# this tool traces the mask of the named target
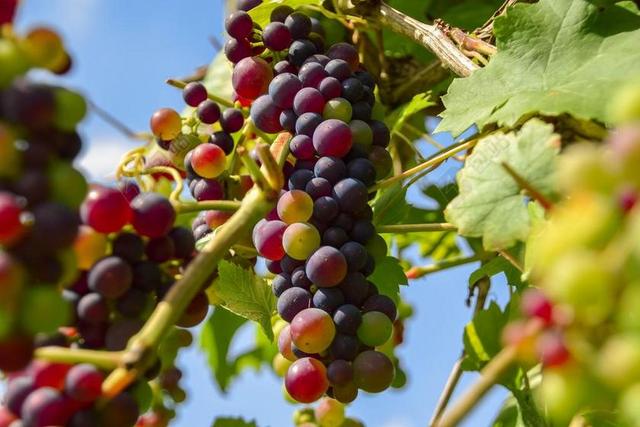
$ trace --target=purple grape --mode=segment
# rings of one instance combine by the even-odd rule
[[[244,117],[241,111],[235,108],[229,108],[224,110],[221,116],[220,121],[221,126],[224,132],[229,134],[234,133],[240,130],[244,124]]]
[[[312,87],[317,88],[323,80],[327,77],[327,73],[322,65],[318,63],[314,62],[308,62],[303,64],[299,71],[298,76],[304,87]]]
[[[353,379],[353,369],[350,363],[344,360],[339,359],[330,363],[327,368],[327,377],[329,381],[332,385],[344,385],[350,383]]]
[[[317,50],[316,46],[310,40],[304,39],[299,40],[294,40],[290,46],[288,52],[288,61],[292,64],[299,67],[303,64],[306,59],[315,54],[316,54]]]
[[[313,217],[318,220],[328,223],[339,214],[339,208],[337,202],[333,198],[326,196],[321,196],[314,201],[313,210]]]
[[[364,312],[376,311],[384,313],[392,322],[396,320],[397,314],[397,309],[396,305],[391,298],[385,295],[381,295],[373,295],[368,297],[363,304],[362,308]]]
[[[201,103],[206,100],[208,95],[207,90],[203,84],[198,82],[190,82],[184,87],[183,92],[183,98],[186,104],[192,107],[197,107]]]
[[[332,184],[335,184],[345,178],[347,173],[347,169],[343,161],[336,157],[330,157],[321,157],[316,163],[314,169],[314,173],[316,177],[324,178]]]
[[[331,196],[332,186],[330,182],[324,178],[320,177],[311,179],[306,185],[305,191],[311,198],[315,200],[320,198],[324,196]]]
[[[136,231],[140,234],[147,237],[158,237],[166,234],[171,228],[175,220],[176,214],[174,209],[168,199],[156,193],[142,193],[131,201],[131,207],[133,211],[133,217],[132,224]]]
[[[293,108],[295,113],[299,116],[305,113],[322,113],[325,103],[324,97],[322,95],[316,88],[306,87],[297,92],[293,101]]]
[[[330,48],[327,52],[327,56],[332,59],[341,59],[345,61],[349,64],[351,71],[356,71],[360,65],[358,52],[355,47],[347,43],[341,42],[330,47]]]
[[[251,44],[248,40],[244,39],[237,39],[231,38],[225,42],[224,49],[224,53],[227,59],[234,64],[238,63],[243,59],[252,56],[252,48]]]
[[[308,278],[305,271],[304,263],[302,262],[300,266],[296,267],[291,274],[291,279],[292,285],[299,288],[308,289],[312,286],[312,282]]]
[[[332,59],[325,65],[325,69],[328,75],[336,79],[340,82],[347,79],[351,77],[351,69],[348,63],[341,59]],[[340,90],[342,91],[342,86]]]
[[[280,22],[272,22],[266,26],[263,32],[263,40],[266,47],[273,51],[280,51],[288,48],[293,40],[289,28],[284,24]]]
[[[364,206],[368,204],[368,192],[366,186],[361,181],[351,178],[347,178],[337,182],[334,186],[332,196],[335,198],[343,212],[353,213],[362,210]]]
[[[367,103],[362,101],[358,101],[352,105],[352,118],[357,120],[368,121],[371,119],[372,111],[372,107]]]
[[[50,387],[44,387],[33,391],[25,400],[22,406],[21,410],[23,417],[23,422],[26,426],[33,427],[39,427],[65,425],[67,421],[69,413],[66,402],[63,395],[58,391]]]
[[[340,285],[340,287],[345,297],[347,303],[357,306],[361,306],[364,301],[367,297],[368,289],[368,284],[364,275],[360,273],[348,273]]]
[[[284,110],[280,113],[279,120],[280,124],[284,130],[291,132],[295,132],[295,125],[297,120],[297,116],[294,111],[289,109],[290,110]]]
[[[352,134],[348,125],[341,121],[336,119],[330,119],[322,122],[316,129],[313,134],[313,143],[316,150],[320,156],[328,156],[343,157],[348,153],[352,145]]]
[[[146,293],[134,288],[132,288],[117,300],[116,305],[117,310],[122,316],[133,318],[140,316],[147,306],[149,299],[149,295]]]
[[[220,109],[218,105],[213,101],[207,99],[200,104],[197,108],[197,113],[198,117],[203,123],[208,124],[212,124],[219,120],[220,114]]]
[[[290,144],[290,150],[293,155],[299,160],[308,160],[314,158],[315,150],[313,146],[312,140],[309,136],[303,135],[296,135],[291,139]]]
[[[387,126],[382,122],[374,120],[368,122],[373,134],[373,145],[382,147],[384,148],[388,146],[390,141],[390,132]]]
[[[282,109],[277,106],[269,95],[262,95],[253,102],[250,112],[250,116],[256,126],[261,130],[268,133],[276,133],[282,131],[282,126],[280,125],[279,118]]]
[[[328,246],[322,246],[308,259],[305,269],[308,278],[316,285],[320,287],[330,287],[338,285],[345,277],[347,270],[346,260],[340,251],[335,248]]]
[[[155,263],[148,261],[143,261],[136,264],[133,268],[133,273],[132,286],[145,292],[152,292],[161,281],[162,277],[162,273],[159,267]]]
[[[100,324],[108,321],[110,312],[106,299],[100,293],[88,293],[79,300],[77,307],[77,315],[80,321],[93,324]]]
[[[366,265],[368,255],[365,247],[357,242],[351,241],[344,244],[340,249],[346,259],[349,272],[357,272]]]
[[[106,348],[110,351],[119,351],[125,349],[130,338],[140,331],[144,323],[141,319],[122,319],[113,323],[107,330],[105,341]]]
[[[353,240],[362,244],[366,244],[370,240],[373,238],[376,232],[375,228],[371,222],[366,220],[359,220],[354,223],[353,227],[350,232],[350,236]]]
[[[114,256],[109,256],[97,262],[91,269],[88,276],[88,285],[91,290],[98,293],[107,298],[116,298],[122,295],[132,286],[133,274],[131,267],[121,258]]]
[[[359,309],[355,305],[349,304],[345,304],[336,309],[333,315],[333,319],[336,326],[336,330],[340,333],[350,335],[356,335],[358,328],[362,321],[362,315]]]
[[[284,23],[287,17],[293,13],[294,9],[287,5],[280,5],[273,9],[270,15],[270,22],[279,22]]]
[[[295,130],[296,134],[305,136],[312,137],[315,130],[322,121],[323,119],[321,114],[315,113],[303,113],[297,120],[295,126]]]
[[[262,4],[262,0],[237,0],[236,6],[238,10],[247,11],[247,12],[252,9],[253,9],[261,4]]]
[[[320,54],[315,54],[306,59],[303,65],[307,63],[318,63],[324,67],[331,60],[326,55]]]
[[[34,236],[37,236],[40,247],[49,251],[53,251],[70,246],[75,240],[80,222],[79,215],[66,206],[55,202],[47,202],[40,204],[33,209],[33,226],[32,231]]]
[[[278,299],[277,306],[277,310],[280,316],[287,322],[291,322],[296,315],[301,311],[307,308],[311,307],[312,298],[311,293],[304,289],[299,287],[294,287],[284,291]]]
[[[249,14],[244,11],[240,10],[235,12],[234,12],[227,17],[225,21],[225,28],[228,34],[232,37],[238,39],[248,38],[253,30],[253,21]]]
[[[131,426],[135,424],[139,415],[139,409],[138,405],[133,397],[127,393],[122,393],[107,401],[102,408],[102,427],[116,427]]]
[[[178,259],[187,259],[191,257],[195,249],[195,240],[192,233],[188,229],[184,227],[175,227],[170,231],[169,236],[173,242],[174,246],[174,257]]]
[[[291,109],[294,104],[294,99],[296,95],[302,88],[302,83],[296,75],[289,73],[284,73],[276,75],[269,85],[269,93],[275,105],[283,109]]]
[[[275,64],[274,69],[275,74],[278,75],[284,73],[298,74],[297,73],[297,68],[286,60],[282,60]]]
[[[197,201],[214,200],[220,200],[224,198],[224,191],[221,184],[217,180],[213,179],[200,179],[195,185],[193,192],[193,196]]]
[[[313,306],[322,310],[330,314],[336,309],[344,303],[344,297],[342,293],[339,289],[335,288],[320,288],[314,293],[312,301],[313,301]]]
[[[10,380],[6,389],[3,403],[12,413],[19,417],[21,416],[21,409],[25,400],[35,388],[34,379],[28,376],[23,376]]]
[[[294,270],[304,264],[304,262],[299,260],[296,260],[292,258],[287,255],[285,255],[280,261],[280,269],[281,267],[283,273],[285,273],[292,274]]]
[[[339,80],[334,77],[329,76],[323,79],[318,86],[318,88],[321,93],[327,101],[341,96],[342,91],[342,87]]]
[[[209,142],[220,147],[224,151],[226,155],[230,155],[233,151],[234,147],[234,143],[233,139],[227,132],[223,131],[219,131],[210,135]]]
[[[308,170],[297,170],[290,177],[288,182],[288,186],[289,190],[305,190],[307,185],[313,177],[313,172]]]
[[[339,248],[347,242],[349,241],[349,236],[342,228],[333,226],[335,227],[330,227],[325,230],[322,236],[322,244],[327,246],[331,246],[335,248]]]
[[[312,23],[308,16],[300,12],[294,12],[287,16],[284,23],[291,32],[291,36],[295,39],[302,39],[307,37],[311,31]]]
[[[356,179],[362,182],[366,187],[373,185],[375,182],[376,173],[375,168],[372,163],[368,159],[362,158],[358,158],[348,163],[347,168],[348,176],[352,178]]]
[[[163,236],[151,239],[147,243],[145,250],[145,254],[150,261],[158,263],[162,263],[168,261],[174,256],[175,248],[174,244],[171,238],[167,236]]]
[[[342,360],[351,361],[355,359],[359,352],[360,344],[357,338],[351,335],[341,334],[337,333],[330,347],[330,353],[333,358]]]
[[[144,242],[138,235],[131,233],[123,232],[116,237],[112,243],[112,254],[120,257],[131,263],[141,260],[144,254]]]
[[[275,296],[278,297],[282,295],[282,293],[288,289],[292,288],[291,277],[288,273],[282,273],[275,276],[272,282],[272,289]]]

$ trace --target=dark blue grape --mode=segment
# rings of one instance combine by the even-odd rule
[[[367,296],[368,288],[368,284],[364,275],[360,273],[348,273],[340,285],[340,287],[345,297],[346,302],[357,306],[361,306]]]
[[[250,116],[256,126],[261,130],[268,133],[276,133],[281,131],[282,127],[280,124],[279,117],[282,109],[277,106],[269,95],[261,95],[252,104],[250,112]]]
[[[316,177],[309,181],[305,187],[305,191],[311,198],[315,200],[321,197],[326,196],[331,196],[332,186],[330,182],[324,178]]]
[[[381,312],[385,314],[392,322],[396,320],[397,314],[397,309],[396,305],[391,298],[385,295],[378,295],[369,296],[365,301],[362,307],[364,312],[375,311]]]
[[[368,204],[368,192],[366,186],[361,181],[351,178],[346,178],[336,183],[334,187],[332,195],[338,203],[342,211],[352,213],[360,211],[364,206]]]
[[[209,142],[220,147],[224,151],[226,155],[230,155],[233,151],[234,147],[234,142],[232,137],[227,132],[223,131],[219,131],[210,135]]]
[[[311,21],[309,17],[303,13],[299,12],[294,12],[287,16],[284,23],[289,30],[291,34],[294,39],[302,39],[308,36],[311,31],[312,25]]]
[[[284,321],[291,322],[297,313],[311,306],[312,295],[305,289],[298,287],[294,287],[284,291],[278,299],[277,306],[277,311]]]
[[[329,76],[333,77],[339,81],[343,81],[351,77],[351,69],[348,63],[341,59],[332,59],[326,64],[325,69]]]
[[[332,219],[336,217],[339,212],[339,208],[337,202],[333,198],[326,196],[322,196],[314,201],[313,212],[313,217],[316,219],[326,223],[330,223]]]
[[[357,306],[350,304],[345,304],[336,309],[333,315],[333,319],[336,326],[336,329],[339,333],[351,335],[356,335],[358,327],[359,327],[362,321],[362,314]]]
[[[309,290],[312,286],[312,282],[308,278],[306,274],[305,268],[303,263],[302,263],[292,271],[291,276],[291,281],[293,286]]]
[[[349,239],[348,235],[342,228],[333,226],[326,229],[322,236],[322,244],[324,245],[331,246],[335,248],[339,248],[346,243]]]
[[[358,340],[355,336],[343,334],[336,334],[335,338],[330,347],[330,353],[333,358],[349,361],[353,361],[359,353],[360,345]]]
[[[355,103],[363,97],[364,93],[364,88],[361,82],[356,78],[350,77],[342,82],[342,97],[348,100],[353,103]]]
[[[367,187],[372,185],[375,183],[376,173],[375,168],[372,163],[368,159],[364,158],[357,158],[348,163],[347,167],[348,175],[349,177],[354,178],[364,183]]]
[[[293,286],[291,282],[291,276],[286,273],[282,273],[275,276],[272,282],[272,289],[275,296],[278,297],[285,291]]]
[[[342,160],[336,157],[330,157],[322,157],[315,163],[314,172],[316,177],[324,178],[332,184],[336,184],[344,178],[346,177],[347,171],[346,166]]]
[[[290,63],[298,67],[302,65],[307,58],[313,55],[317,52],[317,48],[312,41],[306,39],[302,39],[293,41],[289,48],[288,53],[288,59]]]
[[[298,77],[293,74],[286,73],[276,75],[269,85],[269,93],[275,105],[283,109],[291,109],[293,106],[294,99],[296,95],[303,87],[302,83]]]
[[[317,113],[310,113],[305,113],[299,116],[296,122],[295,126],[295,130],[296,134],[301,135],[305,135],[312,138],[314,132],[317,127],[323,120],[322,115]]]
[[[314,307],[318,308],[325,311],[330,314],[336,309],[344,303],[344,297],[342,293],[339,289],[335,288],[319,288],[313,296],[313,303]]]
[[[291,132],[295,132],[295,125],[297,120],[297,116],[293,110],[285,110],[280,113],[279,120],[280,124],[284,130]]]
[[[288,186],[289,190],[305,190],[308,183],[312,180],[314,175],[312,171],[302,169],[304,170],[298,170],[294,172],[289,179]]]
[[[367,259],[368,254],[365,247],[358,242],[350,241],[341,246],[340,249],[344,256],[347,261],[348,271],[351,272],[357,272],[366,265]]]
[[[355,241],[360,243],[364,245],[374,236],[376,232],[375,228],[371,222],[367,220],[359,220],[355,222],[353,227],[350,233],[350,237]]]

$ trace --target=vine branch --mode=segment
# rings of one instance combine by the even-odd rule
[[[448,231],[452,231],[457,229],[453,224],[447,223],[425,223],[423,224],[405,224],[383,225],[377,227],[378,233],[390,233],[397,234],[395,233],[418,232],[425,232]]]

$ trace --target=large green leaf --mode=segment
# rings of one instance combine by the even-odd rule
[[[464,167],[457,176],[460,193],[448,206],[445,212],[447,220],[457,226],[459,234],[470,237],[482,237],[484,247],[488,250],[499,250],[511,247],[518,241],[525,241],[529,233],[531,220],[525,197],[516,181],[504,169],[502,162],[506,163],[539,192],[548,195],[552,189],[552,176],[555,161],[559,148],[559,136],[553,133],[553,127],[534,118],[526,123],[519,132],[506,133],[498,132],[482,139],[468,158]]]
[[[511,126],[528,114],[558,115],[568,113],[580,119],[607,121],[607,102],[613,92],[632,76],[640,74],[640,17],[624,7],[614,4],[599,6],[587,0],[543,0],[534,4],[515,4],[505,16],[496,20],[494,25],[498,51],[487,66],[474,72],[470,77],[455,80],[443,100],[446,109],[442,115],[444,119],[438,127],[438,131],[450,131],[457,135],[474,123],[481,128],[489,123]]]
[[[464,331],[465,367],[468,370],[478,370],[494,356],[499,352],[502,347],[500,341],[500,334],[508,319],[508,314],[502,311],[495,302],[492,302],[486,310],[479,311],[474,317],[472,321],[467,324]]]
[[[386,257],[385,259],[377,263],[374,272],[368,279],[375,284],[381,294],[388,296],[394,300],[397,304],[399,301],[399,285],[406,285],[408,282],[407,278],[402,267],[397,259],[393,257]]]
[[[471,286],[483,277],[492,277],[498,274],[504,273],[508,284],[520,288],[524,285],[521,278],[521,273],[508,261],[502,257],[497,257],[492,259],[473,272],[472,273],[469,278],[469,286]]]
[[[218,277],[215,281],[213,287],[215,295],[223,307],[238,315],[258,323],[269,338],[273,340],[273,332],[271,326],[271,317],[275,309],[275,297],[270,288],[263,279],[259,278],[252,270],[243,268],[233,263],[223,260],[218,264]]]

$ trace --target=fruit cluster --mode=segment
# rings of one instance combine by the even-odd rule
[[[637,310],[640,293],[638,285],[639,248],[636,237],[640,227],[640,211],[637,204],[640,181],[637,164],[640,159],[640,126],[628,125],[613,132],[603,146],[583,144],[570,147],[563,155],[559,166],[558,181],[565,198],[553,207],[548,218],[533,235],[527,254],[531,262],[531,281],[541,289],[524,294],[522,301],[523,311],[539,325],[534,330],[511,326],[507,331],[508,341],[517,345],[521,355],[536,351],[544,367],[539,393],[548,415],[558,425],[567,425],[576,414],[589,418],[589,412],[597,409],[615,425],[638,425],[640,418],[638,402],[640,398],[640,340]]]
[[[349,418],[345,416],[345,408],[343,404],[332,398],[325,397],[320,399],[315,408],[307,407],[297,410],[294,414],[293,420],[296,427],[365,427],[361,422],[353,418]]]
[[[394,365],[385,354],[374,350],[390,339],[397,313],[396,305],[388,296],[379,295],[375,285],[366,278],[374,272],[376,260],[386,255],[386,245],[373,226],[368,187],[389,172],[385,167],[376,167],[371,159],[388,159],[389,131],[383,123],[370,119],[375,99],[373,77],[362,68],[355,47],[339,42],[322,55],[322,37],[313,31],[313,22],[309,17],[286,6],[280,6],[273,10],[270,23],[261,32],[246,12],[235,12],[226,20],[226,28],[238,47],[251,40],[269,50],[243,49],[241,54],[228,47],[227,54],[235,64],[232,81],[238,99],[250,105],[250,117],[255,126],[265,133],[290,132],[289,146],[291,154],[288,181],[273,212],[254,227],[253,241],[258,253],[268,261],[268,268],[275,276],[272,283],[274,293],[278,298],[278,314],[289,323],[279,334],[279,350],[291,363],[285,378],[286,391],[297,401],[309,403],[328,393],[344,403],[354,401],[359,388],[369,392],[379,392],[389,387],[394,377]],[[287,56],[272,66],[275,58]]]
[[[76,237],[80,223],[78,209],[87,191],[86,179],[71,165],[81,148],[81,140],[75,128],[86,112],[86,103],[80,95],[62,88],[32,82],[19,76],[32,67],[42,67],[63,73],[71,62],[58,35],[47,28],[36,28],[23,37],[7,32],[0,39],[0,371],[9,372],[23,369],[32,358],[35,335],[54,332],[69,320],[69,311],[58,289],[73,282],[77,273],[76,261],[71,247]]]

